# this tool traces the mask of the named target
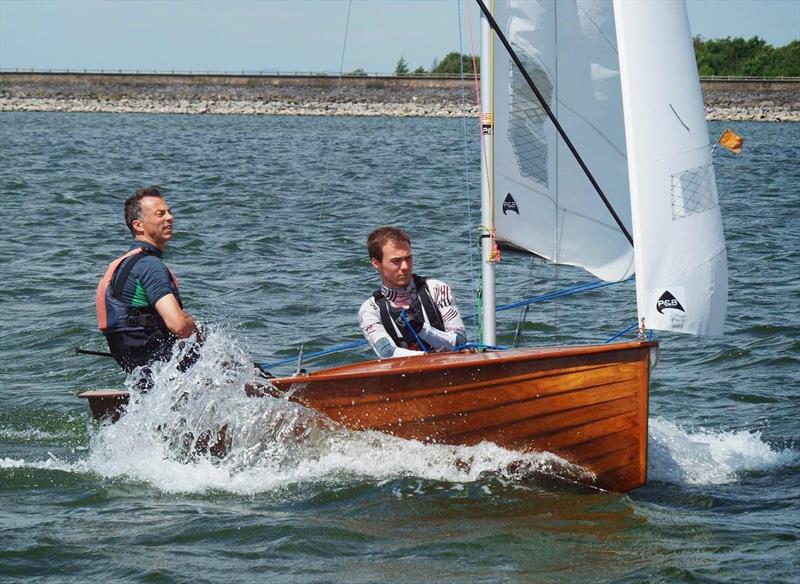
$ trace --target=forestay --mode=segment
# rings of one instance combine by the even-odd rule
[[[557,132],[507,53],[496,38],[493,54],[494,88],[494,215],[498,242],[534,253],[556,263],[580,266],[609,282],[629,277],[633,272],[633,249]],[[629,231],[631,223],[620,82],[612,1],[562,2],[544,0],[519,2],[494,2],[494,15],[529,74]]]
[[[725,246],[717,190],[699,81],[686,9],[683,2],[630,2],[614,0],[619,50],[633,216],[633,232],[636,251],[636,281],[639,316],[646,318],[646,327],[695,334],[717,335],[722,333],[727,304],[727,267]]]

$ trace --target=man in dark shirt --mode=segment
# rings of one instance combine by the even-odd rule
[[[173,235],[173,214],[158,188],[149,187],[140,190],[126,200],[124,210],[126,223],[134,238],[134,245],[127,253],[110,264],[97,289],[97,311],[99,328],[104,332],[111,352],[115,359],[127,373],[140,366],[145,366],[157,360],[169,360],[176,339],[189,337],[199,330],[197,323],[182,307],[177,281],[162,260],[162,254]]]

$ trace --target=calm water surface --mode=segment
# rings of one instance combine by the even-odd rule
[[[416,270],[451,282],[463,313],[472,314],[477,280],[477,144],[457,120],[2,113],[0,125],[0,580],[195,582],[237,581],[470,582],[797,582],[800,514],[800,383],[800,229],[800,124],[739,123],[732,128],[745,137],[745,154],[714,153],[729,252],[730,298],[726,336],[716,340],[664,335],[651,398],[649,483],[626,496],[591,491],[548,480],[546,454],[521,456],[489,445],[455,448],[330,429],[310,412],[279,399],[244,399],[237,388],[248,379],[248,358],[270,364],[361,339],[354,312],[377,284],[363,248],[369,229],[383,223],[405,224],[414,238]],[[129,245],[120,204],[136,187],[161,184],[175,212],[177,232],[166,259],[179,277],[187,307],[214,330],[201,362],[186,376],[164,366],[155,390],[114,426],[97,428],[77,393],[87,388],[122,387],[126,379],[107,359],[75,355],[74,347],[105,349],[94,319],[93,294],[103,267]],[[522,330],[528,345],[604,341],[636,319],[631,284],[623,284],[533,307]],[[507,255],[498,269],[499,305],[586,281],[588,274]],[[231,424],[235,447],[223,463],[185,455],[182,432]],[[311,369],[370,357],[361,348],[306,362]],[[506,310],[498,323],[500,342],[510,344],[519,313]],[[182,393],[200,385],[216,387],[172,408]],[[285,374],[295,363],[274,367]],[[712,136],[724,128],[711,123]]]

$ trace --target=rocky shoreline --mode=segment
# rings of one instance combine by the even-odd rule
[[[717,89],[704,86],[702,82],[706,116],[707,120],[729,121],[800,122],[800,83],[795,90],[782,90],[778,91],[756,90]]]
[[[462,107],[459,103],[444,101],[438,103],[396,102],[375,102],[365,101],[343,102],[327,102],[312,100],[306,102],[229,100],[141,98],[104,99],[92,98],[10,98],[0,97],[0,111],[93,112],[116,113],[251,115],[361,116],[420,117],[460,117],[464,115],[478,116],[477,106]]]
[[[274,77],[145,75],[17,74],[2,73],[0,77],[0,112],[87,112],[177,114],[267,115],[442,117],[478,116],[472,83],[453,79],[374,77]],[[703,83],[706,117],[710,120],[735,121],[800,122],[800,84],[763,83]]]
[[[261,115],[357,116],[422,117],[476,117],[479,109],[474,105],[464,106],[460,103],[447,100],[436,103],[417,102],[412,100],[404,102],[381,101],[328,102],[313,100],[305,102],[283,101],[271,101],[141,98],[104,99],[100,98],[68,98],[0,97],[0,112],[63,112],[84,113],[89,112],[120,113],[180,114]],[[774,99],[762,98],[749,103],[733,104],[706,104],[706,118],[710,120],[733,121],[800,122],[800,109],[797,105],[776,103]]]

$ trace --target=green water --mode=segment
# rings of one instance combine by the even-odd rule
[[[367,232],[378,223],[404,224],[413,234],[416,270],[450,282],[463,313],[472,313],[477,279],[477,206],[477,143],[468,140],[466,154],[471,193],[466,193],[464,134],[461,120],[2,113],[0,128],[0,580],[180,582],[258,581],[447,582],[796,582],[800,489],[798,454],[800,355],[799,243],[800,125],[741,123],[733,128],[746,139],[743,156],[714,153],[731,269],[729,315],[724,338],[698,339],[662,334],[661,362],[653,375],[648,485],[624,496],[586,490],[547,480],[541,456],[522,456],[488,445],[454,448],[328,429],[310,413],[279,400],[243,398],[223,376],[219,362],[275,361],[361,339],[354,313],[377,284],[363,247]],[[98,429],[77,393],[88,388],[123,387],[124,377],[107,359],[74,355],[75,346],[105,349],[94,322],[94,288],[104,266],[128,246],[120,205],[129,192],[148,184],[161,184],[176,215],[176,233],[166,259],[178,276],[188,309],[216,331],[198,374],[216,383],[220,391],[197,397],[180,421],[163,408],[144,403],[121,424]],[[631,284],[624,284],[532,308],[524,329],[527,344],[604,341],[636,318]],[[505,256],[498,270],[499,304],[562,288],[591,279],[577,270],[530,264],[524,257]],[[202,457],[182,459],[169,444],[175,425],[224,421],[237,425],[237,446],[224,465]],[[163,405],[195,379],[169,379],[167,371],[150,404]],[[306,363],[311,369],[370,357],[358,349]],[[498,322],[500,341],[510,343],[519,313],[508,310]]]

